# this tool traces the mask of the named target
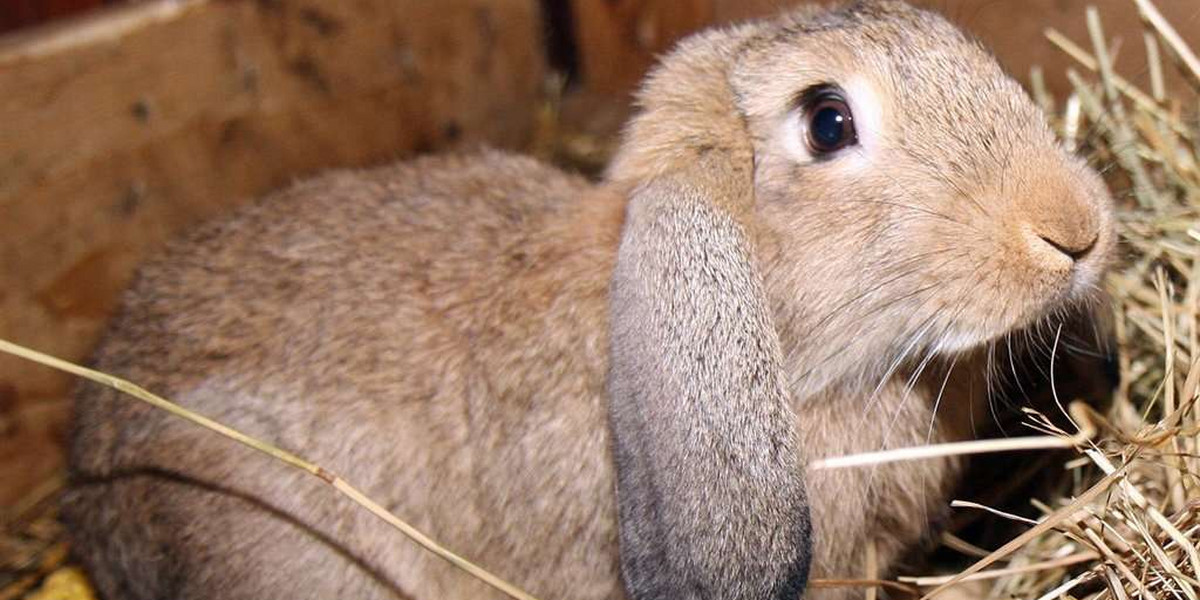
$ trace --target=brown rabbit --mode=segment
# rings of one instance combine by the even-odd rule
[[[1099,178],[1059,146],[1035,105],[989,54],[937,15],[879,0],[710,31],[685,39],[650,76],[606,181],[597,187],[528,159],[496,154],[427,158],[374,170],[332,173],[293,187],[194,232],[143,269],[95,360],[99,368],[128,377],[193,409],[318,461],[453,549],[546,600],[613,598],[795,599],[812,577],[859,577],[864,547],[873,542],[884,570],[925,533],[955,478],[951,460],[804,474],[810,459],[943,440],[948,431],[933,420],[943,381],[917,377],[932,362],[949,367],[992,340],[1091,302],[1114,243],[1110,202]],[[65,511],[81,558],[109,600],[207,598],[481,598],[499,594],[426,553],[309,477],[108,390],[88,385],[80,393],[72,459],[75,480]],[[844,597],[845,591],[812,589],[807,597]]]

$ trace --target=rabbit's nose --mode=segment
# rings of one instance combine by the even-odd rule
[[[1096,217],[1091,211],[1080,210],[1078,211],[1066,211],[1031,220],[1025,224],[1023,234],[1032,256],[1046,267],[1053,269],[1067,267],[1086,258],[1097,245],[1099,237],[1099,230]]]
[[[1067,237],[1068,241],[1064,242],[1053,236],[1042,233],[1038,235],[1041,240],[1063,254],[1075,261],[1081,260],[1095,247],[1098,237],[1095,233],[1086,241],[1080,241],[1086,238],[1074,237],[1075,238]]]
[[[1017,237],[1015,250],[1024,254],[1029,266],[1038,270],[1065,274],[1078,265],[1102,262],[1102,258],[1096,258],[1109,248],[1110,235],[1107,227],[1106,208],[1107,196],[1100,181],[1077,176],[1070,164],[1066,169],[1043,169],[1009,184],[1013,197],[1011,227],[1015,224]]]

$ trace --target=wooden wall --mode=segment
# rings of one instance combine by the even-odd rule
[[[521,149],[529,137],[544,76],[540,16],[535,0],[274,0],[240,1],[177,0],[124,6],[0,39],[0,320],[0,336],[74,360],[84,359],[137,261],[175,231],[317,169],[378,163],[417,152],[482,143]],[[0,357],[0,481],[32,480],[58,466],[70,379],[9,357]],[[10,499],[0,484],[0,507]]]
[[[81,14],[99,7],[107,3],[112,3],[116,0],[4,0],[0,5],[0,32],[6,32],[74,15]]]
[[[1147,83],[1141,23],[1133,0],[909,0],[915,4],[937,9],[973,33],[996,52],[1004,66],[1025,82],[1032,65],[1043,65],[1052,90],[1065,96],[1069,91],[1064,69],[1075,65],[1046,41],[1042,31],[1049,26],[1057,28],[1085,47],[1090,48],[1084,15],[1089,4],[1099,7],[1108,37],[1121,40],[1117,66],[1132,81]],[[669,47],[678,37],[706,25],[772,14],[781,7],[800,3],[795,0],[571,0],[577,19],[581,71],[590,88],[603,93],[624,93],[632,88],[657,54]],[[1156,0],[1156,4],[1194,48],[1200,47],[1200,9],[1195,2],[1176,0]],[[1171,84],[1182,89],[1182,79],[1172,76]],[[815,0],[828,4],[836,0]]]

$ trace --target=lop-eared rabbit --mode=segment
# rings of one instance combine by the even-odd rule
[[[861,577],[864,548],[874,543],[883,573],[927,531],[927,516],[944,506],[958,471],[951,459],[805,473],[813,459],[947,439],[933,419],[938,386],[913,385],[918,365],[950,362],[1014,331],[1069,310],[1088,310],[1114,244],[1110,199],[1098,176],[1060,146],[1037,107],[984,49],[940,17],[894,1],[866,1],[834,9],[800,9],[778,18],[702,32],[683,40],[648,77],[607,177],[597,186],[532,160],[496,152],[425,158],[370,170],[334,172],[300,183],[190,233],[142,269],[94,362],[215,419],[315,459],[449,547],[545,600],[845,598],[847,590],[805,589],[807,577]],[[315,479],[110,390],[88,385],[80,391],[72,453],[73,487],[64,509],[79,555],[107,600],[189,599],[488,598],[499,593],[425,552]]]

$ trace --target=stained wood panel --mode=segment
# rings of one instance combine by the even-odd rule
[[[114,0],[5,0],[0,5],[0,32],[10,31],[70,15],[83,13],[101,6],[107,1],[111,2]]]
[[[320,168],[380,163],[423,150],[484,143],[506,147],[521,147],[529,135],[543,75],[539,14],[535,0],[294,0],[226,1],[186,0],[129,6],[0,40],[0,335],[71,359],[83,359],[136,263],[175,231]],[[0,356],[1,421],[0,442],[30,444],[29,431],[42,437],[59,435],[64,411],[41,409],[65,396],[69,380],[49,371]],[[0,481],[6,480],[6,468],[20,465],[0,464]]]
[[[583,78],[592,90],[623,96],[634,87],[657,54],[669,48],[676,38],[707,25],[770,15],[783,8],[801,3],[794,0],[572,0],[577,16],[575,20]],[[1132,81],[1147,82],[1140,21],[1133,0],[910,0],[915,4],[938,10],[973,33],[994,50],[1002,63],[1025,82],[1032,65],[1043,65],[1051,90],[1064,96],[1070,91],[1064,70],[1074,64],[1045,40],[1042,32],[1048,25],[1061,30],[1086,47],[1090,47],[1084,17],[1085,6],[1093,4],[1099,8],[1109,37],[1123,41],[1118,57],[1117,68]],[[1156,4],[1194,48],[1200,47],[1200,9],[1192,2],[1159,0]],[[1169,83],[1176,89],[1183,89],[1184,81],[1173,74]],[[816,0],[829,5],[834,0]]]
[[[678,38],[715,21],[715,3],[710,0],[571,0],[574,13],[575,32],[580,55],[580,68],[582,77],[593,91],[609,94],[624,94],[634,87],[656,56],[670,47]]]

